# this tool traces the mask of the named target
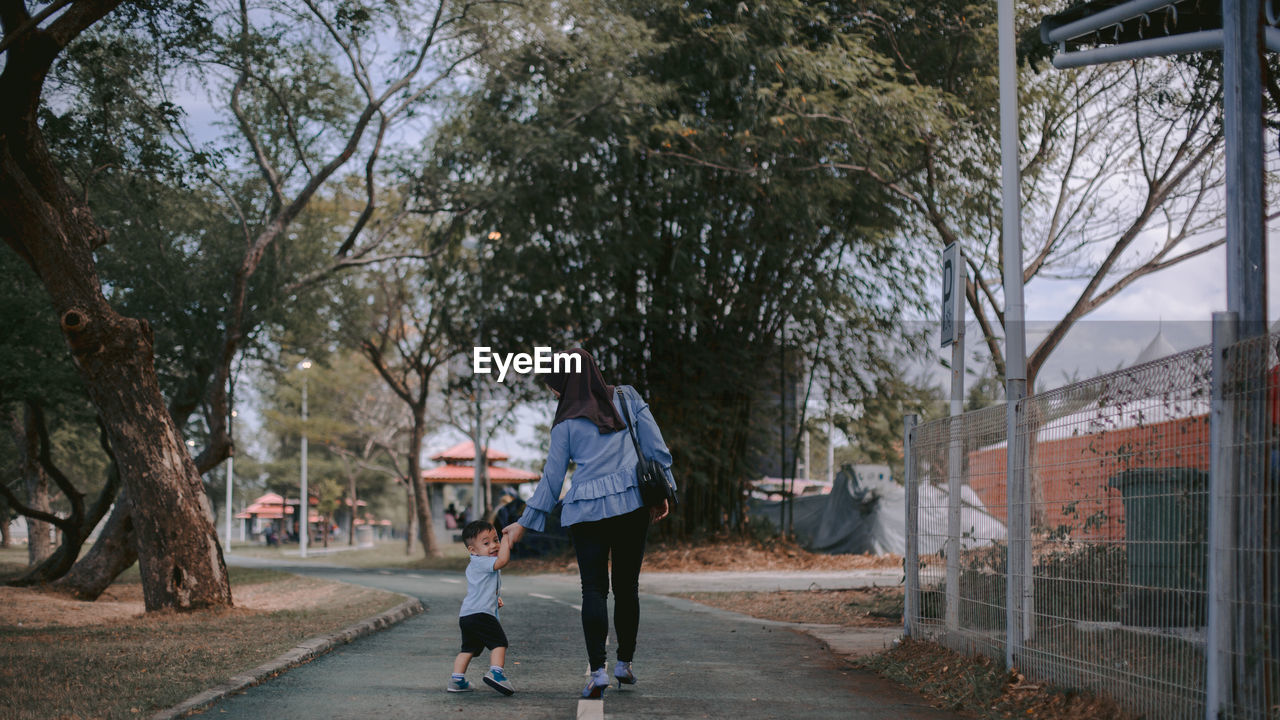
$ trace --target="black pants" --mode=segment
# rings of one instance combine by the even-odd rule
[[[582,591],[582,624],[591,671],[603,668],[606,660],[605,644],[608,631],[607,598],[610,586],[609,563],[612,555],[612,586],[615,598],[614,625],[618,644],[617,657],[618,661],[631,662],[635,651],[639,620],[638,578],[643,558],[646,535],[649,524],[649,512],[646,507],[630,513],[598,521],[574,524],[569,528],[578,561]]]

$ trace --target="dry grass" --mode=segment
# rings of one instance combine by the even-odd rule
[[[16,720],[31,718],[136,718],[170,706],[237,673],[256,666],[288,650],[306,638],[333,631],[399,604],[401,597],[390,593],[269,571],[230,568],[236,608],[190,613],[142,613],[141,590],[136,581],[113,584],[104,603],[86,603],[24,589],[6,588],[0,599],[0,717]]]
[[[426,558],[419,543],[415,543],[411,553],[406,554],[404,540],[378,541],[373,547],[354,547],[339,543],[332,544],[328,550],[315,544],[310,545],[307,559],[301,559],[297,543],[274,547],[245,543],[233,543],[231,553],[235,555],[262,559],[321,565],[335,565],[358,568],[382,567],[389,568],[395,567],[450,570],[464,568],[468,554],[462,543],[446,543],[442,545],[443,558]]]
[[[760,592],[713,592],[681,593],[676,596],[704,604],[765,619],[787,622],[836,624],[853,627],[895,627],[901,625],[903,591],[899,588],[873,588],[850,590],[827,590]]]
[[[902,557],[894,555],[831,555],[809,552],[793,542],[779,541],[760,542],[720,537],[695,542],[689,541],[651,542],[645,551],[644,572],[757,571],[834,571],[864,569],[897,569],[902,567]],[[509,567],[512,573],[577,573],[577,566],[571,549],[560,555],[537,558],[518,558]]]

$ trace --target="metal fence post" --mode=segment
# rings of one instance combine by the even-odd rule
[[[948,634],[958,632],[960,599],[959,584],[959,573],[961,510],[961,490],[963,469],[962,436],[963,421],[965,348],[965,317],[963,295],[967,282],[967,273],[964,268],[963,252],[958,245],[948,246],[944,256],[944,272],[951,275],[944,279],[944,290],[950,281],[952,304],[943,303],[944,341],[946,322],[949,318],[953,329],[950,338],[951,353],[950,402],[948,426],[949,447],[948,458],[948,489],[947,542],[945,546],[946,573],[945,580],[945,626]],[[950,254],[950,265],[945,261]]]
[[[1233,540],[1235,533],[1233,506],[1235,495],[1235,455],[1233,445],[1236,397],[1226,386],[1231,373],[1229,360],[1237,340],[1239,316],[1234,312],[1215,312],[1213,316],[1212,345],[1212,380],[1210,422],[1210,485],[1208,531],[1208,605],[1206,655],[1206,720],[1215,720],[1230,704],[1232,681],[1232,590],[1234,586]]]
[[[1030,564],[1030,518],[1026,480],[1026,461],[1019,432],[1022,426],[1023,400],[1025,396],[1025,380],[1021,381],[1021,387],[1015,388],[1017,381],[1010,380],[1008,384],[1015,391],[1010,394],[1007,410],[1007,439],[1006,480],[1008,531],[1006,597],[1006,664],[1012,668],[1019,664],[1029,629],[1029,622],[1025,614],[1029,612]]]
[[[961,415],[951,415],[948,428],[950,436],[948,483],[948,512],[946,558],[945,601],[945,623],[948,634],[959,630],[959,570],[961,507],[961,444],[960,437]]]
[[[904,480],[906,499],[906,552],[904,572],[905,580],[903,622],[903,634],[907,637],[914,637],[919,613],[919,561],[918,494],[912,447],[918,416],[914,414],[907,414],[904,419]]]

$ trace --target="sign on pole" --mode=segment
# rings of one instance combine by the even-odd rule
[[[943,257],[941,332],[941,347],[947,347],[956,342],[961,315],[965,287],[964,283],[963,260],[959,244],[953,243],[944,248]]]

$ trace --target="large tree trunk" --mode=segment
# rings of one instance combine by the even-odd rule
[[[9,548],[12,542],[10,526],[11,522],[6,506],[0,506],[0,548]]]
[[[0,111],[0,237],[37,272],[50,296],[77,369],[106,429],[132,504],[146,609],[186,609],[231,605],[231,595],[221,548],[218,544],[199,473],[165,407],[155,375],[152,332],[146,321],[119,316],[103,296],[92,252],[107,241],[107,233],[96,224],[86,203],[69,189],[51,157],[36,120],[42,84],[49,67],[65,43],[119,3],[76,3],[45,30],[37,30],[17,39],[8,50],[0,82],[0,97],[6,98],[6,107]],[[8,5],[1,17],[7,31],[16,28],[22,5]]]
[[[53,526],[49,523],[27,517],[28,537],[28,566],[35,567],[47,559],[55,552],[51,535]],[[33,464],[24,458],[23,467],[24,482],[26,486],[28,504],[31,508],[47,513],[51,511],[48,489],[48,481],[37,462]]]
[[[424,424],[423,411],[415,407],[413,425],[409,445],[409,475],[414,497],[414,507],[420,541],[427,557],[440,557],[442,553],[435,536],[431,514],[431,507],[422,475],[419,459],[424,435]]]
[[[95,544],[87,554],[77,562],[67,574],[53,584],[55,588],[65,591],[82,600],[96,600],[118,575],[137,561],[138,557],[131,516],[131,506],[126,493],[122,492],[117,498],[115,506]]]
[[[51,513],[49,497],[49,480],[39,460],[39,434],[32,426],[33,419],[30,412],[20,414],[15,412],[10,415],[11,430],[15,446],[19,453],[19,465],[26,493],[27,507],[46,513]],[[27,517],[28,537],[28,566],[34,567],[45,561],[55,551],[51,537],[52,525],[47,522]]]

